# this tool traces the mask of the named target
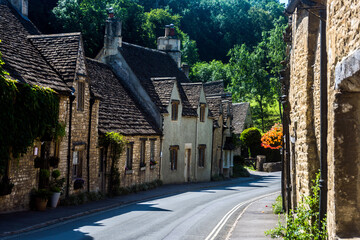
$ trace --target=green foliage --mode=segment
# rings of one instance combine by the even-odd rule
[[[150,190],[163,185],[163,182],[160,180],[158,179],[151,182],[139,184],[137,184],[127,187],[119,187],[117,191],[116,192],[115,196],[124,195],[132,193],[137,193],[137,192]]]
[[[312,193],[310,196],[304,196],[301,202],[300,200],[297,210],[291,210],[289,215],[286,216],[286,225],[283,225],[279,220],[279,226],[276,228],[265,232],[266,235],[269,235],[273,238],[277,238],[281,237],[284,239],[315,239],[313,240],[322,239],[327,239],[326,218],[322,221],[322,228],[323,229],[319,230],[319,191],[320,193],[319,182],[320,174],[317,174],[316,178],[317,179],[313,180]]]
[[[248,147],[250,151],[250,156],[255,157],[256,157],[261,145],[261,135],[260,130],[254,127],[246,129],[241,133],[240,137],[240,141]]]
[[[208,63],[206,62],[199,62],[194,65],[191,69],[190,75],[190,79],[194,82],[208,82],[220,80],[224,80],[225,86],[229,84],[231,80],[230,79],[228,65],[221,62],[221,61],[214,60]]]
[[[39,176],[40,179],[48,179],[50,176],[50,171],[46,169],[40,169]]]
[[[59,170],[56,170],[52,171],[52,175],[51,173],[52,178],[57,179],[59,176],[60,178],[60,171]]]
[[[273,212],[275,214],[280,214],[282,211],[283,210],[282,205],[282,198],[280,194],[276,199],[275,203],[272,204]]]
[[[40,198],[41,199],[46,200],[50,198],[52,194],[48,189],[42,188],[44,189],[41,189],[35,190],[34,195],[36,198]]]
[[[186,63],[191,67],[198,62],[199,62],[199,55],[196,41],[190,39],[190,37],[186,34],[184,32],[184,36],[182,42],[181,55],[182,53],[182,62]]]
[[[244,166],[239,163],[234,163],[233,172],[233,176],[231,176],[235,178],[240,177],[250,177],[250,173],[249,172]]]
[[[31,146],[36,138],[55,138],[57,134],[55,130],[59,124],[58,120],[59,102],[59,98],[52,89],[35,86],[31,86],[27,84],[21,83],[8,79],[8,74],[2,68],[1,54],[0,57],[0,143],[0,176],[6,175],[7,164],[11,155],[16,159],[21,155],[26,153],[29,146]]]
[[[118,133],[112,132],[108,132],[104,134],[106,135],[101,135],[99,141],[99,145],[105,148],[106,150],[106,155],[109,148],[110,148],[111,167],[109,181],[109,192],[110,194],[114,194],[116,195],[117,190],[120,186],[120,175],[118,167],[118,161],[120,156],[124,149],[126,143],[127,143],[124,136]]]

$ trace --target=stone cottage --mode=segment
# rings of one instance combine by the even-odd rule
[[[204,89],[209,106],[210,109],[213,114],[214,121],[213,128],[213,137],[212,170],[212,176],[224,175],[225,177],[229,177],[232,175],[233,159],[233,153],[234,147],[232,136],[232,108],[231,106],[232,98],[230,93],[225,93],[224,88],[224,83],[223,80],[204,83]]]
[[[167,26],[164,37],[158,38],[158,50],[146,48],[121,41],[121,22],[112,16],[107,19],[104,47],[96,58],[102,62],[107,63],[118,77],[123,80],[124,87],[131,93],[144,110],[153,120],[155,127],[162,130],[161,163],[161,179],[166,183],[177,183],[191,181],[203,181],[210,180],[211,152],[212,145],[211,141],[204,141],[198,138],[212,139],[212,132],[204,129],[212,125],[212,121],[209,117],[206,99],[201,95],[203,90],[197,91],[195,98],[198,105],[190,103],[189,94],[185,92],[183,84],[191,83],[182,70],[179,56],[180,50],[180,41],[175,37],[173,26]],[[200,129],[204,130],[201,134],[196,134]]]
[[[107,65],[92,59],[87,59],[87,63],[88,75],[91,82],[91,89],[102,97],[99,108],[99,118],[98,127],[100,135],[110,132],[115,132],[124,135],[127,142],[124,150],[120,157],[117,167],[120,174],[120,187],[124,187],[153,181],[160,178],[160,163],[161,131],[155,127],[151,119],[144,113],[139,105],[129,92],[127,92],[121,82]],[[100,148],[99,168],[100,186],[102,192],[107,192],[111,161],[109,156],[108,149]]]
[[[360,158],[359,145],[360,141],[359,96],[360,52],[360,1],[335,0],[319,1],[307,1],[291,0],[286,10],[289,16],[289,24],[284,38],[288,45],[288,61],[283,76],[283,87],[285,91],[284,106],[284,132],[286,136],[286,150],[285,154],[286,170],[287,208],[295,208],[300,198],[310,192],[311,180],[315,178],[315,174],[321,169],[323,183],[322,188],[320,214],[327,216],[329,239],[340,239],[360,237],[360,187],[358,183],[360,179]]]
[[[59,112],[59,119],[65,126],[66,135],[60,142],[35,142],[34,147],[29,148],[28,154],[20,158],[17,164],[10,164],[8,174],[15,185],[11,194],[0,197],[0,212],[27,209],[29,205],[30,190],[38,187],[39,169],[34,167],[34,159],[37,157],[54,156],[60,159],[58,168],[61,172],[61,176],[66,178],[66,187],[65,194],[69,195],[75,192],[73,185],[75,179],[80,178],[84,179],[84,189],[79,191],[93,191],[98,189],[97,164],[96,158],[97,152],[97,116],[99,101],[95,95],[91,94],[85,66],[81,35],[77,33],[72,34],[42,35],[30,21],[27,17],[27,1],[0,1],[0,37],[1,41],[0,48],[5,62],[4,69],[9,72],[11,78],[29,84],[52,88],[59,96],[60,101]]]
[[[234,103],[232,104],[233,114],[233,122],[232,120],[233,132],[237,138],[240,138],[241,133],[246,129],[252,127],[253,125],[252,121],[250,103],[244,102],[242,103]],[[238,156],[245,155],[241,153],[241,146],[237,146],[237,147],[234,151],[234,156]]]

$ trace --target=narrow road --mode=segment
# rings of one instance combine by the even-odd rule
[[[7,239],[72,239],[103,239],[107,240],[118,239],[154,239],[154,240],[165,239],[174,240],[179,239],[200,240],[226,239],[227,234],[241,211],[250,203],[270,194],[280,191],[280,172],[275,173],[262,173],[257,179],[246,182],[238,182],[234,181],[230,182],[228,186],[214,187],[194,191],[190,191],[178,194],[126,205],[102,212],[86,216],[38,230],[9,238]]]

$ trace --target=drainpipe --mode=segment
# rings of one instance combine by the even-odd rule
[[[90,97],[89,117],[89,128],[88,133],[87,150],[87,191],[90,192],[90,152],[91,134],[91,130],[92,114],[93,106],[95,102],[95,99],[92,97]]]
[[[70,169],[71,163],[70,165],[71,159],[71,142],[72,124],[72,106],[75,99],[74,93],[73,91],[69,97],[70,103],[69,122],[69,129],[68,140],[67,159],[67,174],[66,193],[66,197],[70,196],[69,195],[70,181]]]
[[[320,110],[321,114],[320,121],[320,157],[320,177],[319,184],[320,188],[319,219],[319,230],[321,230],[322,225],[322,221],[325,217],[327,210],[327,147],[328,113],[328,108],[327,75],[327,63],[326,40],[326,9],[319,10],[320,20]],[[320,240],[322,238],[319,236]]]

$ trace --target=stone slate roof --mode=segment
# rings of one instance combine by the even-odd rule
[[[223,80],[219,80],[219,81],[208,82],[203,84],[204,86],[204,91],[207,96],[214,95],[223,94],[225,93],[224,88],[224,84]]]
[[[233,119],[232,123],[234,130],[232,131],[236,134],[241,134],[244,129],[244,126],[249,108],[250,108],[250,104],[246,102],[242,103],[240,103],[232,104],[233,114]]]
[[[42,55],[61,75],[66,82],[70,82],[74,81],[77,68],[77,62],[79,55],[79,49],[81,42],[81,33],[71,33],[69,34],[40,35],[34,36],[29,36],[30,41],[38,50]]]
[[[174,77],[176,78],[183,106],[182,116],[197,116],[197,113],[194,111],[189,102],[184,91],[179,83],[186,83],[190,82],[183,72],[179,69],[174,61],[168,54],[164,52],[135,45],[124,42],[123,41],[122,46],[119,50],[121,54],[124,58],[131,69],[137,77],[151,98],[154,103],[159,107],[163,106],[162,105],[160,98],[157,94],[155,88],[153,84],[152,78],[159,78],[163,77],[165,78]]]
[[[218,119],[222,113],[222,100],[221,96],[214,96],[210,97],[206,97],[207,103],[211,112],[212,112],[213,118],[214,116],[217,120]]]
[[[55,91],[68,94],[70,90],[59,74],[47,63],[35,47],[31,43],[27,37],[30,35],[36,35],[40,33],[32,23],[22,17],[10,6],[6,3],[0,3],[0,38],[2,41],[0,44],[0,51],[5,62],[4,68],[11,76],[11,78],[34,85],[53,88]]]
[[[87,69],[92,91],[102,96],[102,101],[100,101],[99,118],[99,132],[103,133],[112,131],[120,133],[124,135],[161,135],[161,131],[157,129],[150,118],[142,111],[140,107],[125,89],[121,82],[107,65],[92,59],[86,59]]]
[[[176,79],[174,78],[152,78],[153,83],[156,92],[159,97],[161,104],[161,106],[159,106],[161,113],[168,113],[167,108],[167,107],[170,103],[171,98],[171,94],[175,83],[176,83]]]
[[[200,102],[200,96],[202,87],[202,83],[183,83],[181,84],[185,92],[190,104],[193,109],[197,110],[199,106]]]

